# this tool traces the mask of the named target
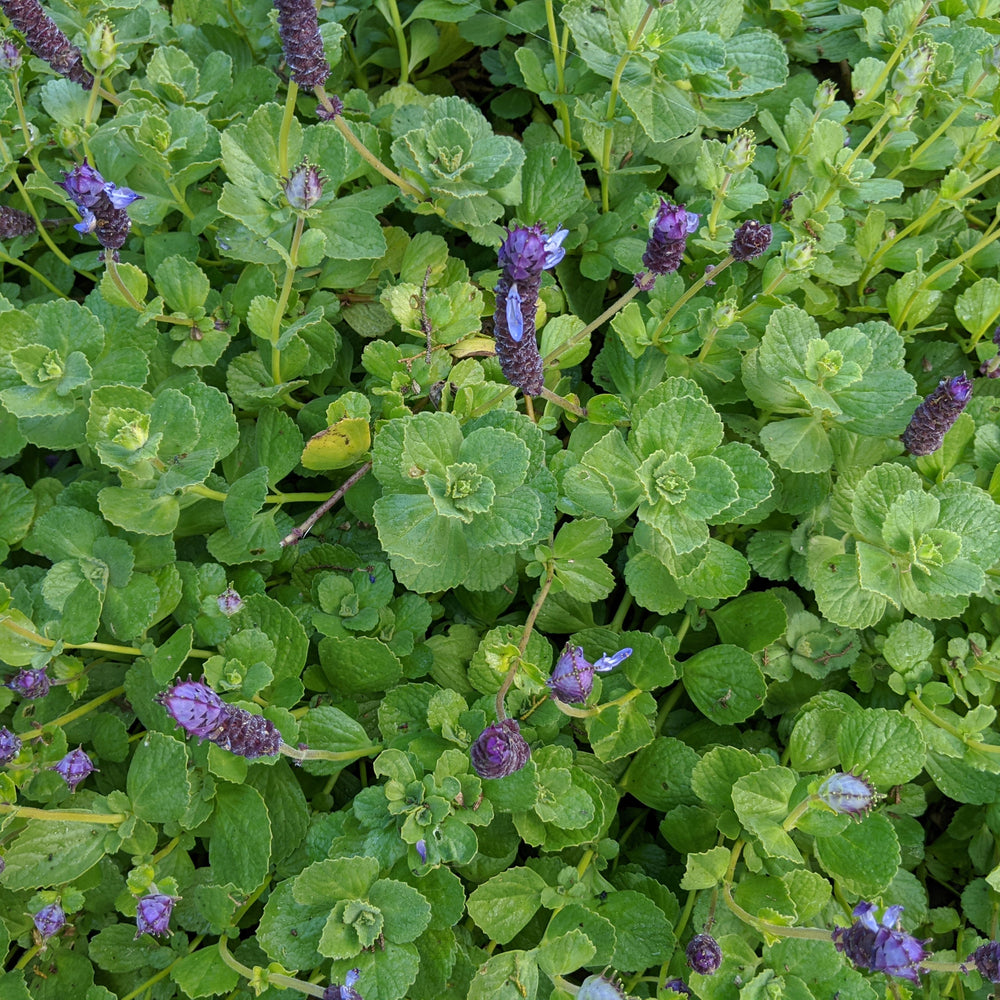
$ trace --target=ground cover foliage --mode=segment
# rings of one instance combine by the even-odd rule
[[[874,1000],[879,995],[985,996],[999,978],[1000,750],[994,705],[1000,672],[1000,355],[1000,4],[995,0],[779,3],[615,0],[380,0],[313,7],[307,0],[52,0],[44,13],[27,0],[3,0],[11,34],[0,45],[0,549],[0,760],[0,996],[17,1000],[312,996],[343,999],[660,997],[689,990],[703,1000]]]

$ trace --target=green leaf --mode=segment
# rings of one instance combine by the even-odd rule
[[[731,851],[723,846],[717,846],[705,852],[693,854],[688,854],[685,873],[680,882],[680,887],[688,891],[713,888],[723,882],[731,857]]]
[[[271,825],[263,798],[257,790],[248,786],[219,783],[216,794],[216,806],[213,817],[213,834],[209,841],[209,858],[214,877],[222,884],[231,883],[241,892],[249,893],[261,885],[266,876],[271,854]]]
[[[840,883],[849,894],[869,899],[884,891],[890,883],[898,868],[901,856],[899,842],[891,823],[882,814],[873,814],[858,824],[852,824],[835,837],[816,836],[815,840],[816,856],[823,869]]]
[[[790,836],[783,829],[781,824],[789,812],[789,801],[797,782],[797,776],[788,768],[773,766],[743,776],[737,780],[732,789],[733,804],[740,821],[746,829],[757,836],[763,849],[767,854],[795,862],[801,863],[801,856]]]
[[[974,342],[982,338],[989,329],[995,326],[1000,313],[1000,282],[991,277],[978,280],[963,291],[955,301],[955,315],[970,334]]]
[[[402,677],[403,668],[399,659],[382,640],[364,636],[343,639],[329,637],[321,640],[319,645],[320,661],[325,675],[336,690],[349,694],[388,690]]]
[[[493,956],[476,968],[468,989],[467,1000],[533,1000],[537,996],[538,982],[538,967],[533,957],[521,950],[510,950]]]
[[[796,417],[770,422],[760,432],[761,442],[770,457],[783,468],[800,473],[824,473],[832,466],[834,457],[833,450],[821,420],[814,417]]]
[[[762,706],[766,690],[763,674],[749,652],[737,646],[722,644],[698,652],[683,663],[683,675],[685,687],[692,700],[704,715],[719,725],[743,722]]]
[[[183,257],[174,255],[165,259],[156,270],[154,278],[157,292],[161,295],[170,308],[184,316],[195,317],[203,308],[210,289],[209,279],[197,265]]]
[[[347,753],[371,746],[371,742],[364,728],[356,721],[334,706],[318,705],[309,711],[302,721],[299,736],[309,747],[340,753]],[[330,775],[338,773],[351,762],[315,760],[305,762],[303,766],[308,773]]]
[[[171,968],[171,977],[187,997],[194,998],[223,995],[233,990],[237,985],[240,979],[239,973],[220,961],[215,949],[201,948],[179,959]]]
[[[13,891],[63,885],[78,878],[99,862],[113,845],[108,844],[109,827],[105,824],[91,824],[80,822],[48,821],[43,822],[29,820],[5,853],[6,868],[3,879],[5,888]]]
[[[510,868],[477,887],[468,898],[468,912],[477,925],[492,939],[502,944],[508,943],[523,928],[539,909],[542,891],[546,888],[546,883],[536,872],[527,868]]]
[[[116,270],[124,285],[131,294],[132,300],[141,303],[145,303],[149,285],[148,279],[144,271],[132,264],[122,262],[117,265]],[[103,298],[110,304],[118,307],[132,309],[133,301],[126,297],[111,277],[110,271],[106,270],[102,275],[99,287]]]
[[[425,897],[416,889],[402,882],[389,879],[381,879],[372,885],[368,895],[370,902],[380,909],[384,918],[384,933],[387,941],[399,944],[415,941],[426,928],[431,918],[431,906]]]
[[[622,783],[622,788],[650,808],[663,812],[681,804],[693,804],[696,800],[691,788],[691,774],[699,758],[696,752],[686,744],[674,738],[660,737],[639,752],[630,766]]]
[[[665,962],[674,950],[675,944],[671,924],[661,909],[643,893],[630,890],[621,890],[609,894],[608,898],[598,906],[600,914],[613,923],[616,931],[616,945],[612,960],[615,967],[621,971],[636,971]]]
[[[723,643],[739,646],[751,652],[757,652],[774,642],[784,633],[789,621],[784,603],[772,592],[746,594],[709,613]]]
[[[923,771],[926,749],[919,730],[913,721],[897,712],[886,709],[865,709],[844,719],[837,733],[837,742],[842,767],[855,773],[865,773],[876,786],[887,786],[906,783]]]
[[[186,813],[191,792],[191,786],[187,776],[188,756],[186,746],[172,737],[149,731],[136,748],[129,768],[126,787],[136,815],[152,823],[164,823],[179,819]]]

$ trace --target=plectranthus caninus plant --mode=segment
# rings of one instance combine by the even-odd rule
[[[938,450],[943,443],[944,437],[967,406],[972,396],[973,384],[965,372],[941,381],[938,387],[919,404],[902,436],[903,443],[909,453],[918,456],[928,455]]]
[[[908,980],[916,984],[920,983],[921,964],[927,956],[927,941],[922,941],[900,929],[900,919],[905,908],[901,905],[889,906],[878,918],[875,904],[863,901],[853,909],[855,922],[848,927],[836,927],[833,933],[833,940],[838,950],[843,952],[856,967]]]

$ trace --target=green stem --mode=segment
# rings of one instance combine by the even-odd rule
[[[394,36],[396,40],[400,63],[400,74],[399,83],[404,85],[408,82],[409,56],[405,34],[396,0],[386,0],[390,13],[390,19]]]
[[[94,74],[93,84],[90,89],[88,102],[84,118],[84,129],[94,121],[98,97],[101,91],[103,73],[99,72]]]
[[[177,186],[175,182],[170,180],[167,185],[177,204],[179,209],[185,217],[190,220],[195,218],[195,214],[188,204],[184,195]]]
[[[0,250],[0,262],[8,264],[20,268],[28,273],[52,292],[64,300],[70,298],[54,285],[50,280],[28,264],[18,259],[13,258]]]
[[[293,80],[289,80],[282,120],[280,125],[278,141],[279,177],[286,179],[290,176],[290,166],[288,146],[292,119],[293,121],[298,91],[298,84]]]
[[[295,528],[279,542],[282,547],[295,544],[308,533],[321,517],[336,505],[346,492],[370,471],[372,467],[372,462],[366,462],[357,470],[330,496],[325,498],[322,504],[300,525]]]
[[[310,996],[322,999],[326,988],[297,978],[274,972],[267,972],[265,978],[267,983],[282,989],[293,989]],[[239,962],[229,951],[226,936],[221,935],[218,942],[218,951],[224,963],[244,978],[252,982],[256,979],[257,972]]]
[[[139,301],[125,284],[119,273],[117,265],[112,255],[108,254],[105,261],[108,274],[119,291],[125,299],[131,308],[141,313],[145,310],[145,305]]]
[[[297,216],[289,250],[289,258],[277,305],[275,309],[270,338],[272,348],[271,359],[271,369],[272,381],[275,386],[281,385],[281,353],[278,346],[281,323],[290,295],[295,274],[300,243],[304,231],[305,221],[304,216]]]
[[[621,631],[624,620],[634,601],[633,595],[628,590],[621,601],[613,619],[607,627],[615,631]]]
[[[635,51],[653,12],[660,6],[656,3],[648,5],[638,25],[630,38],[625,51],[620,58],[613,74],[605,119],[605,130],[600,169],[602,210],[606,214],[610,209],[609,193],[611,170],[611,160],[614,132],[612,123],[614,119],[621,79],[627,65]]]
[[[565,80],[566,48],[564,43],[560,43],[556,24],[553,0],[545,0],[546,16],[551,48],[553,55],[556,73],[557,85],[557,94],[562,95],[566,94]],[[555,103],[558,116],[563,125],[563,133],[562,140],[567,149],[572,150],[571,123],[569,116],[568,106],[565,100],[558,99]]]
[[[57,728],[65,725],[87,714],[103,704],[125,693],[123,685],[110,690],[69,712],[44,724],[45,727]],[[17,734],[19,738],[24,739],[37,735],[38,730],[34,728],[29,731]]]
[[[13,88],[13,94],[25,143],[25,153],[30,156],[32,145],[31,136],[24,107],[19,81],[19,77],[17,72],[12,72],[11,77]]]
[[[199,935],[192,940],[188,946],[186,955],[180,955],[165,968],[157,972],[133,990],[121,998],[121,1000],[135,1000],[144,994],[148,997],[152,996],[152,988],[156,983],[170,975],[173,969],[189,955],[194,953],[200,946],[206,935]]]
[[[579,406],[568,399],[557,394],[543,385],[541,389],[540,394],[544,399],[565,410],[574,414],[583,419],[587,419],[587,410]]]
[[[714,281],[716,277],[734,263],[733,255],[727,255],[712,271],[704,274],[694,281],[688,289],[676,300],[663,317],[654,332],[651,338],[654,345],[658,345],[661,337],[672,320],[683,306],[703,288],[704,288],[709,280]]]
[[[718,215],[724,202],[726,193],[734,175],[727,172],[720,187],[715,196],[708,222],[708,231],[710,238],[714,239],[717,227]]]
[[[937,727],[950,734],[972,749],[989,753],[1000,753],[1000,746],[984,743],[973,739],[954,726],[938,716],[920,700],[916,693],[912,691],[908,693],[908,698],[915,708]]]
[[[374,756],[382,752],[383,748],[381,745],[374,745],[347,751],[328,751],[317,749],[293,747],[282,742],[279,752],[283,755],[298,761],[320,760],[349,762],[363,757]]]
[[[641,289],[634,283],[627,291],[598,317],[545,356],[544,363],[546,367],[554,367],[559,358],[582,341],[628,304],[638,293]]]
[[[50,821],[92,823],[100,825],[113,825],[125,822],[128,817],[124,814],[98,814],[79,811],[45,810],[36,808],[19,806],[13,803],[0,803],[0,814],[11,814],[18,818],[43,820]]]
[[[807,796],[804,800],[797,805],[788,815],[782,824],[782,828],[786,833],[795,828],[799,819],[810,809],[814,801],[818,801],[817,796]]]
[[[329,493],[274,493],[265,497],[264,502],[280,505],[297,502],[322,502],[328,498]],[[212,489],[201,484],[195,484],[186,488],[185,492],[221,502],[227,500],[228,494]]]

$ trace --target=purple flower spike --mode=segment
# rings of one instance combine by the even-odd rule
[[[277,11],[279,32],[287,64],[291,71],[291,79],[303,89],[312,89],[322,85],[330,75],[330,67],[326,59],[322,39],[320,35],[317,10],[314,0],[273,0]]]
[[[761,256],[768,248],[772,240],[772,230],[770,225],[761,223],[756,220],[748,220],[738,227],[730,247],[730,253],[735,260],[745,262]]]
[[[6,685],[24,698],[30,700],[35,700],[46,696],[50,689],[50,682],[44,667],[36,670],[22,669]]]
[[[20,752],[22,745],[22,741],[11,731],[3,726],[0,730],[0,765],[4,765],[14,760]]]
[[[835,812],[860,818],[872,809],[876,796],[876,792],[866,779],[849,772],[837,772],[826,779],[817,791],[816,796]]]
[[[605,654],[592,664],[585,659],[582,647],[572,647],[568,643],[550,676],[548,684],[554,696],[561,701],[569,703],[584,702],[592,692],[594,672],[604,673],[612,670],[632,654],[632,648],[625,648],[612,655]]]
[[[76,83],[87,91],[94,85],[94,76],[82,65],[82,54],[44,11],[38,0],[0,0],[0,7],[15,29],[22,33],[27,47],[37,56],[49,64],[55,72]]]
[[[48,769],[58,772],[65,781],[71,792],[75,792],[77,786],[90,774],[97,770],[88,755],[80,747],[75,750],[71,751],[55,765]]]
[[[513,719],[503,719],[487,727],[475,742],[470,749],[471,764],[480,778],[497,779],[511,775],[524,767],[530,757],[530,747],[521,735],[518,722]]]
[[[673,978],[664,983],[664,988],[682,994],[689,996],[691,995],[691,989],[685,984],[683,980],[678,978]]]
[[[925,943],[899,929],[899,920],[904,908],[898,905],[887,908],[879,921],[874,916],[876,908],[873,903],[860,902],[852,913],[857,919],[849,928],[835,927],[832,937],[837,949],[843,952],[856,967],[907,979],[919,985],[920,964],[926,956]]]
[[[360,994],[353,988],[360,976],[360,970],[356,968],[349,971],[345,976],[344,985],[332,984],[325,989],[321,1000],[363,1000]]]
[[[38,911],[32,918],[36,929],[43,940],[47,940],[59,932],[66,923],[66,915],[59,903],[52,903]]]
[[[138,939],[144,932],[155,936],[169,935],[169,922],[173,908],[177,902],[177,898],[161,893],[151,893],[137,900],[136,923],[138,927],[134,938]]]
[[[162,705],[179,726],[192,735],[204,738],[210,738],[224,721],[226,705],[214,691],[201,681],[195,682],[189,677],[187,681],[179,681],[171,688],[157,696],[156,700]]]
[[[62,185],[81,213],[82,221],[73,227],[84,233],[94,232],[101,246],[116,253],[124,244],[131,227],[131,222],[125,208],[141,196],[129,188],[117,187],[112,183],[106,181],[96,168],[91,167],[85,158],[82,163],[66,174]]]
[[[37,227],[32,216],[25,212],[3,205],[0,209],[0,239],[6,239],[29,235],[35,232]]]
[[[975,949],[974,953],[966,961],[974,961],[977,970],[985,980],[994,983],[1000,983],[1000,942],[991,941]]]
[[[77,206],[93,208],[97,205],[102,194],[106,194],[105,189],[106,183],[102,175],[88,163],[85,157],[83,162],[65,175],[61,185]]]
[[[686,951],[687,964],[694,972],[704,975],[712,975],[718,970],[722,961],[722,952],[720,946],[714,937],[707,933],[703,933],[694,936],[688,944]]]
[[[964,372],[951,378],[942,380],[938,387],[918,406],[902,436],[902,442],[910,454],[917,456],[929,455],[941,447],[945,435],[965,409],[972,394],[972,382]]]
[[[641,288],[651,287],[655,276],[673,273],[679,268],[685,251],[687,236],[697,230],[700,217],[695,213],[687,212],[683,206],[675,205],[661,198],[659,207],[649,226],[649,240],[641,261],[653,277],[642,274],[637,276],[637,282]]]
[[[626,995],[621,982],[602,975],[591,975],[586,978],[578,989],[575,1000],[623,1000]]]

